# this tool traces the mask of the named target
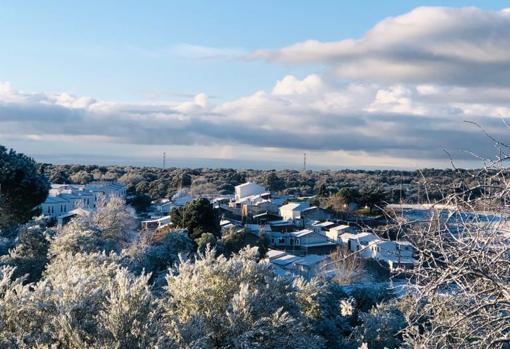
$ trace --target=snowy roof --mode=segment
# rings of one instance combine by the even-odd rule
[[[287,254],[286,253],[286,252],[279,250],[269,249],[266,254],[267,258],[270,260],[281,257]]]
[[[171,217],[169,216],[166,216],[156,219],[142,221],[142,223],[165,223],[163,224],[171,223]]]
[[[312,254],[300,258],[299,260],[295,261],[295,264],[297,264],[305,266],[311,266],[319,263],[327,259],[327,258],[328,257],[319,255]]]
[[[287,220],[279,220],[277,221],[271,221],[267,223],[272,226],[287,226],[295,224],[291,221]]]
[[[57,196],[48,196],[44,203],[47,204],[53,204],[66,203],[69,201],[61,197]]]
[[[309,207],[309,204],[305,202],[293,202],[289,203],[280,207],[280,209],[287,210],[296,210],[301,209],[299,210],[304,210]]]
[[[348,225],[338,225],[340,226],[332,227],[328,230],[331,231],[339,231],[346,230],[350,228],[352,228]]]
[[[286,255],[276,258],[271,261],[272,263],[277,265],[282,266],[288,265],[294,262],[300,258],[293,255],[290,255],[286,254]]]
[[[295,237],[301,237],[309,235],[315,233],[311,230],[307,229],[305,229],[295,232],[294,232],[287,233]]]
[[[317,227],[329,227],[335,225],[336,223],[328,221],[325,221],[323,222],[318,221],[314,223],[313,222],[312,226]]]

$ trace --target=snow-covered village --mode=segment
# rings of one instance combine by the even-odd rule
[[[218,1],[183,0],[47,2],[0,0],[0,174],[0,349],[457,349],[510,349],[510,9],[504,0],[314,1]]]

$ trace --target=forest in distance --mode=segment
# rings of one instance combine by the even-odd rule
[[[188,188],[191,194],[200,195],[220,195],[233,194],[235,186],[249,181],[261,184],[273,193],[284,195],[307,196],[331,196],[337,193],[343,188],[353,188],[359,190],[377,190],[384,193],[385,203],[420,203],[440,200],[445,194],[465,188],[473,188],[479,185],[478,169],[423,169],[412,171],[388,170],[359,170],[355,169],[337,170],[306,171],[290,170],[260,170],[248,169],[172,168],[117,166],[71,165],[56,165],[43,163],[38,165],[40,171],[46,175],[51,183],[66,184],[83,184],[95,181],[118,181],[124,184],[131,195],[146,195],[155,200],[172,197],[179,189]]]

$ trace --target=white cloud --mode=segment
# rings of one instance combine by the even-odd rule
[[[428,82],[465,85],[490,84],[508,85],[510,80],[510,14],[507,10],[499,11],[485,11],[475,8],[421,7],[403,15],[388,18],[380,22],[360,39],[349,39],[333,42],[325,42],[310,40],[275,50],[257,50],[249,56],[253,59],[262,58],[271,61],[296,64],[321,63],[331,67],[338,76],[345,78],[384,82]]]

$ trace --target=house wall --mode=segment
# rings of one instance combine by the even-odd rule
[[[235,187],[235,198],[236,200],[240,200],[242,198],[253,195],[257,195],[262,193],[265,192],[265,188],[255,183],[248,183]]]

